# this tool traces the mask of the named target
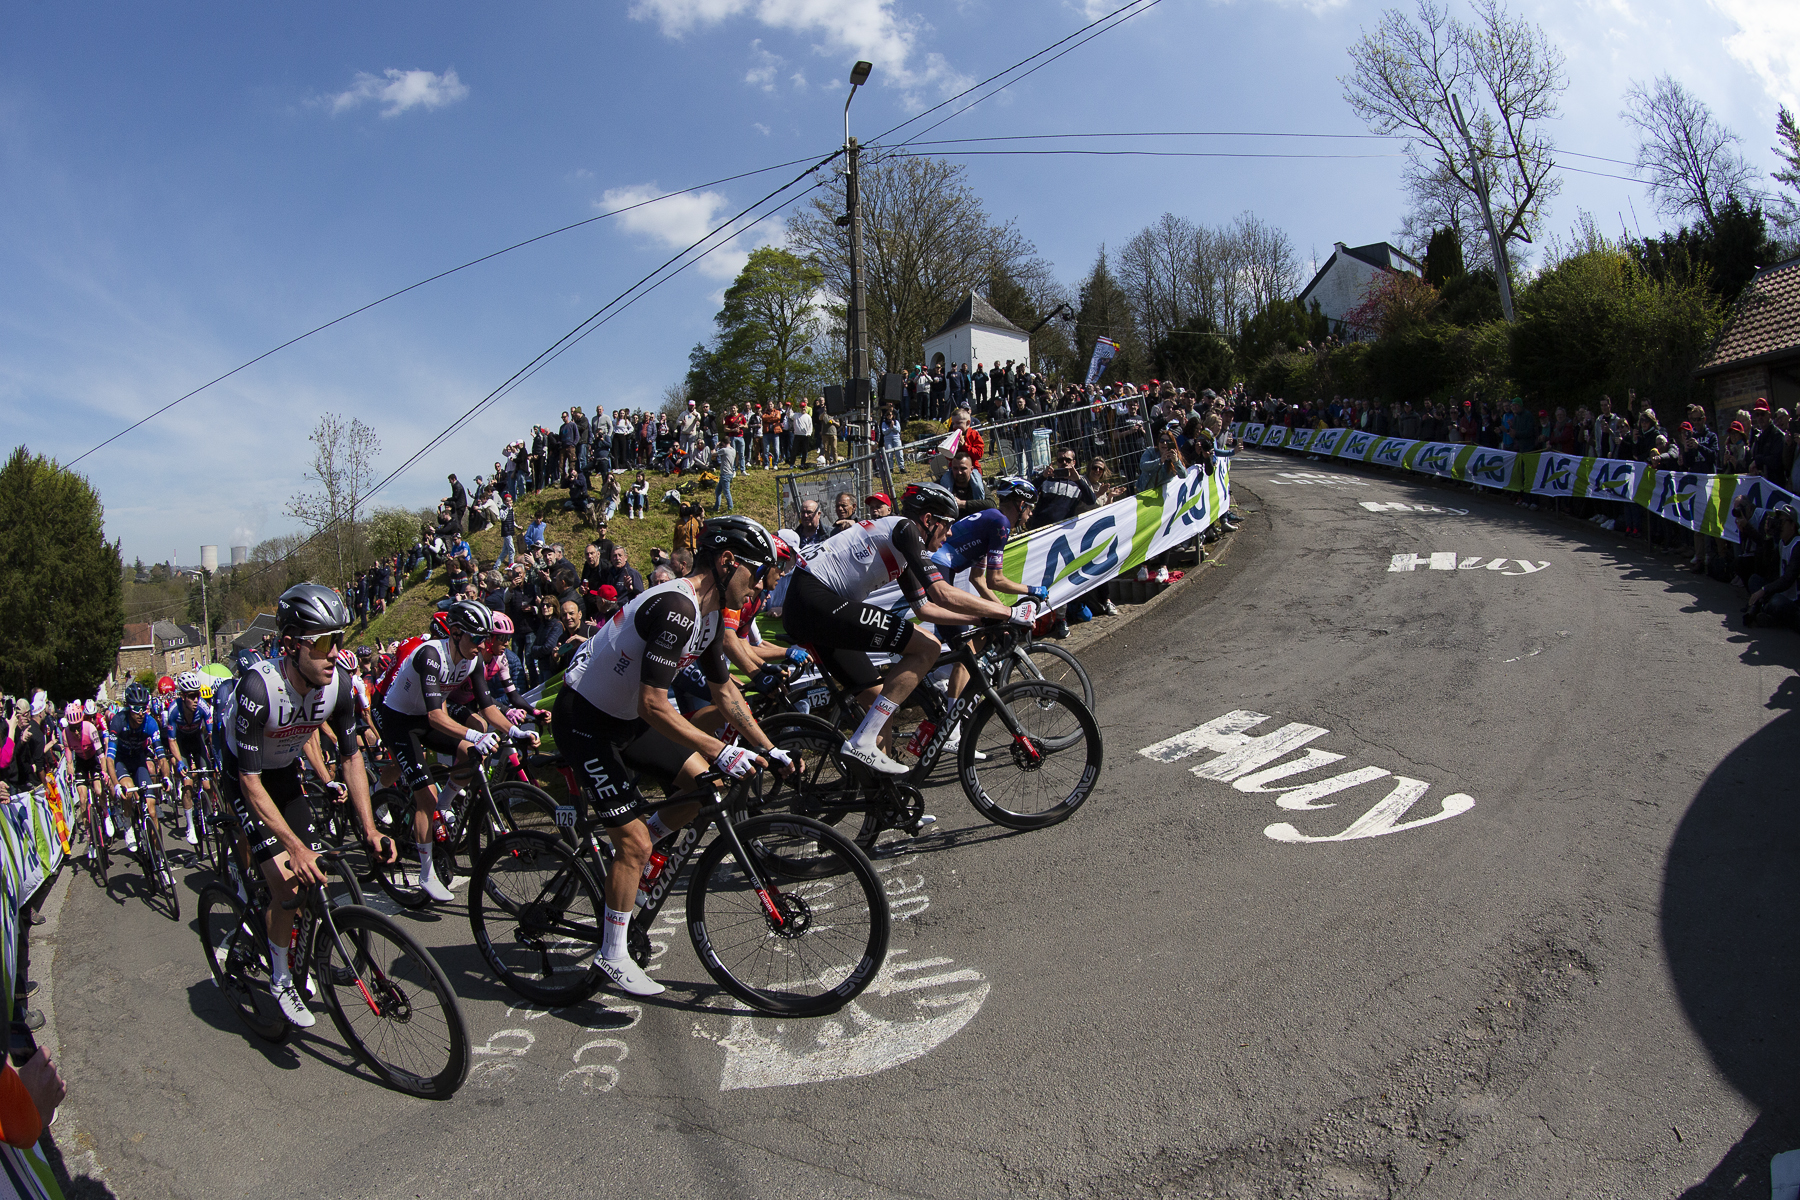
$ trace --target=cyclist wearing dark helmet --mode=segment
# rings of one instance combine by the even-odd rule
[[[938,641],[897,614],[865,603],[870,594],[895,581],[919,618],[954,626],[975,619],[1005,619],[1016,614],[1003,604],[955,589],[927,556],[943,544],[960,512],[955,494],[935,483],[912,483],[903,492],[900,514],[855,524],[826,540],[811,557],[803,559],[785,597],[782,618],[790,640],[819,650],[822,665],[858,693],[866,715],[841,753],[885,774],[903,774],[908,769],[885,754],[879,743],[887,721],[935,662],[941,648]],[[867,656],[873,651],[900,655],[883,677]],[[1021,619],[1028,620],[1035,614],[1028,604]]]
[[[272,992],[287,1020],[304,1028],[315,1022],[294,982],[286,955],[294,916],[291,907],[299,884],[325,884],[326,876],[318,861],[319,844],[312,843],[313,813],[301,781],[297,759],[304,753],[321,780],[332,778],[313,737],[322,725],[331,724],[340,750],[340,770],[365,839],[373,852],[392,862],[396,848],[375,829],[366,774],[354,735],[358,722],[351,680],[335,658],[351,616],[339,594],[324,585],[303,582],[283,592],[277,603],[277,658],[256,662],[221,693],[220,787],[253,859],[260,867],[273,895],[268,915]]]
[[[139,791],[148,785],[152,776],[152,765],[169,753],[172,735],[154,716],[150,692],[142,683],[133,682],[125,689],[123,710],[115,714],[107,726],[102,770],[126,803],[124,834],[128,850],[135,852],[137,847],[131,815],[143,800]]]
[[[731,676],[720,642],[721,611],[737,611],[780,557],[775,541],[760,524],[743,516],[711,518],[700,529],[692,574],[649,588],[611,618],[573,654],[551,720],[559,751],[580,777],[580,802],[591,805],[617,850],[606,884],[603,940],[595,964],[617,986],[635,996],[655,995],[664,990],[631,959],[625,941],[638,884],[654,843],[693,819],[698,804],[671,806],[649,815],[627,763],[674,776],[667,795],[680,796],[709,765],[732,777],[746,777],[771,760],[786,769],[792,762],[762,731]],[[739,732],[740,745],[730,745],[686,721],[669,698],[669,688],[678,673],[691,661],[701,666],[715,706]]]
[[[435,878],[433,816],[439,809],[449,809],[462,785],[453,773],[450,788],[441,800],[432,782],[424,750],[456,755],[458,767],[465,767],[472,749],[486,757],[498,748],[502,733],[535,744],[537,735],[513,726],[488,691],[480,648],[493,632],[493,612],[479,600],[456,600],[433,619],[433,632],[444,631],[440,636],[419,643],[393,669],[379,700],[372,705],[376,728],[402,770],[402,790],[414,799],[413,828],[419,865],[418,887],[432,900],[442,903],[454,899],[445,881]],[[472,686],[472,708],[489,723],[488,731],[470,729],[452,718],[446,698],[467,680]]]

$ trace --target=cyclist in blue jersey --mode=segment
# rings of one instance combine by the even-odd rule
[[[1048,588],[1017,583],[1004,575],[1005,546],[1014,528],[1021,528],[1028,522],[1038,497],[1032,482],[1020,476],[1003,476],[994,481],[990,488],[998,503],[995,507],[980,510],[955,522],[943,545],[932,556],[932,562],[943,571],[945,579],[955,586],[960,573],[968,571],[967,589],[989,600],[1005,603],[996,593],[1024,596],[1043,604],[1047,602]],[[968,678],[967,669],[959,663],[953,670],[947,693],[951,699],[958,697]],[[962,626],[937,626],[939,637],[961,633]],[[955,749],[960,737],[959,729],[947,749]]]
[[[197,671],[189,670],[177,680],[178,698],[167,714],[169,732],[173,742],[175,769],[185,778],[191,767],[212,768],[211,738],[214,719],[212,707],[201,695],[205,678]],[[193,821],[196,787],[192,785],[182,790],[182,824],[184,836],[190,845],[198,845],[197,830]],[[210,796],[212,785],[209,778],[203,782]]]
[[[142,802],[139,793],[151,780],[151,763],[167,755],[169,736],[149,711],[150,694],[142,684],[134,682],[126,688],[124,709],[108,723],[105,772],[116,793],[126,799],[124,835],[128,851],[136,853],[137,845],[132,819],[136,806]]]

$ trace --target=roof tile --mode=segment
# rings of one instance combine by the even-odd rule
[[[1791,353],[1800,356],[1800,258],[1760,271],[1746,288],[1707,360],[1695,372],[1699,375],[1707,375]]]

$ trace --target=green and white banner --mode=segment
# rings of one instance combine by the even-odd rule
[[[1390,438],[1348,429],[1305,430],[1240,422],[1232,428],[1245,443],[1345,458],[1472,483],[1485,487],[1559,498],[1580,498],[1634,503],[1684,527],[1731,541],[1739,540],[1731,506],[1738,496],[1747,496],[1753,509],[1784,502],[1800,504],[1800,498],[1757,477],[1652,471],[1644,463],[1546,452],[1517,453],[1468,445]]]
[[[1050,605],[1060,606],[1202,533],[1230,507],[1229,458],[1221,457],[1210,475],[1199,467],[1190,468],[1184,476],[1168,481],[1160,491],[1147,491],[1092,510],[1055,525],[1041,527],[1010,541],[1005,552],[1004,575],[1022,584],[1048,588]],[[897,586],[891,584],[872,595],[867,603],[894,610],[907,605]]]

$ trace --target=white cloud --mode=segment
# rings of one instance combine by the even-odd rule
[[[656,21],[666,36],[679,38],[692,31],[747,15],[769,29],[817,39],[811,49],[821,56],[847,60],[862,59],[875,63],[877,80],[910,92],[936,91],[948,94],[966,87],[973,79],[955,70],[939,52],[921,50],[920,42],[931,29],[921,18],[904,16],[897,11],[896,0],[634,0],[629,14],[636,19]]]
[[[619,215],[618,220],[624,229],[670,251],[683,250],[720,224],[730,203],[721,193],[705,191],[669,197]],[[748,261],[748,250],[735,235],[725,245],[700,260],[695,269],[711,278],[727,280],[735,278]],[[608,189],[595,207],[606,212],[661,196],[663,189],[652,183]],[[717,237],[708,246],[719,244]]]
[[[754,122],[751,127],[766,137],[771,135],[771,131],[769,127],[759,122]]]
[[[353,109],[370,102],[383,104],[382,117],[392,117],[415,107],[437,109],[465,98],[470,91],[452,68],[440,75],[430,71],[388,68],[381,77],[360,71],[349,88],[326,98],[324,102],[333,114]]]
[[[1712,6],[1737,24],[1739,31],[1723,40],[1727,51],[1755,74],[1771,97],[1792,109],[1800,107],[1800,6],[1789,0],[1712,0]]]
[[[763,48],[761,40],[757,39],[750,43],[752,65],[745,75],[745,82],[760,87],[765,91],[772,93],[775,89],[775,80],[785,60]]]

